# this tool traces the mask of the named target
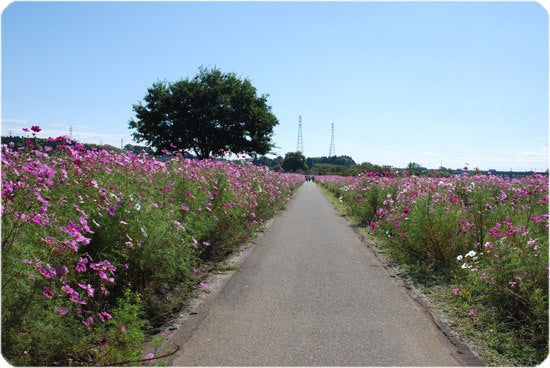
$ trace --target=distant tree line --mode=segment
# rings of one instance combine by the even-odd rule
[[[66,144],[66,141],[63,139],[47,139],[34,137],[12,136],[1,136],[1,144],[8,144],[12,143],[13,149],[17,149],[21,147],[28,147],[32,148],[37,147],[44,147],[48,146],[55,150],[58,146]],[[102,149],[106,148],[113,149],[119,151],[124,151],[119,148],[109,145],[101,145],[89,143],[81,143],[87,150],[94,149]]]
[[[442,167],[435,169],[429,169],[415,162],[409,163],[406,168],[397,168],[387,165],[378,165],[367,162],[356,164],[352,157],[346,155],[327,157],[306,157],[300,152],[289,152],[282,156],[271,158],[264,155],[252,154],[251,163],[258,166],[265,166],[273,170],[283,170],[287,172],[294,172],[306,175],[330,175],[353,176],[366,173],[377,173],[384,174],[388,172],[406,172],[410,175],[440,177],[447,177],[464,173],[465,169],[454,169]],[[24,147],[48,146],[55,150],[59,145],[65,144],[65,140],[45,139],[33,137],[13,136],[1,136],[1,144],[8,144],[12,142],[13,149]],[[160,155],[148,146],[126,144],[123,150],[110,145],[101,145],[86,143],[81,144],[88,149],[106,149],[120,151],[127,151],[139,154],[156,155],[161,161],[169,158],[170,154]],[[469,170],[469,173],[494,175],[509,178],[518,178],[535,174],[549,175],[549,169],[543,172],[525,171]],[[199,157],[185,152],[185,158],[197,159]],[[216,160],[223,160],[221,157]]]
[[[273,159],[265,156],[258,156],[253,159],[252,164],[266,166],[274,170],[278,170],[282,169],[288,172],[294,172],[301,173],[305,175],[329,175],[352,176],[367,173],[376,173],[385,174],[389,172],[405,172],[409,175],[435,177],[448,177],[455,175],[464,173],[465,169],[455,169],[447,168],[442,166],[437,169],[429,169],[415,162],[411,162],[404,168],[398,168],[387,165],[378,165],[367,162],[356,164],[354,160],[349,156],[315,157],[305,157],[301,152],[288,152],[285,157],[279,156]],[[473,174],[495,175],[510,178],[516,178],[535,174],[549,175],[549,169],[544,172],[524,171],[512,171],[480,170],[474,169],[465,172]]]

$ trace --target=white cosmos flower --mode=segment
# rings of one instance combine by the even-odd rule
[[[468,257],[472,257],[476,256],[477,253],[473,250],[471,250],[464,256]]]

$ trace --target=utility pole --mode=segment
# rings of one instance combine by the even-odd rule
[[[329,157],[335,156],[335,150],[334,133],[334,123],[332,123],[331,128],[331,140],[329,152]]]
[[[299,152],[303,153],[303,145],[302,126],[302,120],[300,115],[299,118],[298,136],[297,143],[297,147],[296,151]]]

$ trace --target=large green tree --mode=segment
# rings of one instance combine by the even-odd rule
[[[300,152],[287,152],[285,156],[281,165],[284,170],[288,172],[307,171],[306,159],[304,155]]]
[[[133,136],[137,142],[145,142],[159,151],[176,148],[186,150],[192,150],[200,159],[219,155],[226,151],[262,154],[268,153],[273,146],[271,141],[274,126],[278,125],[278,121],[271,111],[271,107],[267,105],[267,95],[258,96],[255,88],[248,79],[241,80],[233,73],[222,73],[218,68],[210,69],[201,67],[198,74],[192,79],[185,79],[173,83],[157,82],[150,87],[143,101],[133,106],[136,118],[129,122],[130,128],[135,129]]]

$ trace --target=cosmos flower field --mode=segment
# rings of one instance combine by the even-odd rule
[[[548,176],[535,175],[517,179],[467,173],[449,178],[409,176],[405,173],[389,172],[382,176],[376,173],[353,177],[319,177],[318,181],[345,205],[352,218],[384,241],[392,258],[415,269],[421,269],[447,283],[449,292],[463,309],[460,313],[479,320],[482,325],[515,334],[519,341],[539,355],[532,361],[525,361],[528,365],[540,363],[547,353],[548,337]]]
[[[155,322],[156,309],[173,288],[194,289],[201,280],[197,277],[203,264],[220,260],[256,232],[259,227],[285,204],[303,180],[303,176],[278,173],[244,163],[187,159],[175,151],[167,161],[159,161],[150,156],[97,148],[88,149],[66,137],[50,139],[40,148],[32,139],[22,148],[6,142],[2,145],[2,355],[13,365],[111,365],[142,358],[143,332]],[[33,136],[40,131],[40,127],[31,127]]]

